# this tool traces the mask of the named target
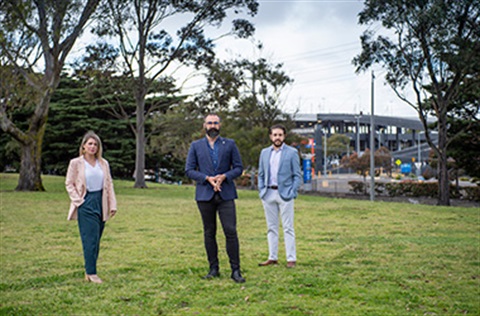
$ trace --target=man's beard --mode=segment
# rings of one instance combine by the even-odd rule
[[[272,141],[272,144],[276,147],[278,148],[282,146],[284,142],[285,141],[278,140],[274,140],[276,141]]]
[[[206,129],[206,133],[209,137],[213,138],[217,137],[220,133],[220,130],[216,128],[213,128],[213,127],[209,129]]]

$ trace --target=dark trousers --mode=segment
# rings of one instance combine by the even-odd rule
[[[234,200],[223,201],[219,195],[220,194],[215,194],[211,201],[206,202],[202,201],[196,201],[201,214],[204,228],[204,241],[210,269],[219,269],[218,252],[216,237],[217,224],[216,215],[218,211],[220,220],[226,240],[226,249],[232,271],[240,268],[239,248],[239,244],[236,227],[236,212]]]
[[[94,192],[87,192],[84,203],[78,208],[78,223],[83,249],[85,264],[85,268],[86,274],[97,274],[96,266],[100,248],[100,241],[105,225],[102,218],[102,191],[98,191]]]

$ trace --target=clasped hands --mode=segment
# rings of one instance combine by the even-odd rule
[[[217,175],[214,177],[207,176],[207,180],[212,186],[215,192],[217,192],[221,191],[221,185],[226,178],[227,177],[223,174],[219,175]]]

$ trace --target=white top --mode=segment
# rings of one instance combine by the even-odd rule
[[[270,164],[269,181],[268,185],[271,186],[277,186],[278,184],[278,173],[280,162],[281,155],[284,147],[283,143],[282,146],[277,150],[274,149],[273,144],[271,147],[271,152],[269,164]]]
[[[85,171],[86,183],[87,191],[92,192],[97,191],[101,191],[103,188],[104,174],[102,169],[97,159],[95,162],[95,166],[90,165],[84,158],[85,167]]]

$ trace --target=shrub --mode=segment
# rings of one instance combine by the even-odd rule
[[[422,175],[426,180],[433,178],[435,175],[435,171],[428,165],[423,168]]]
[[[480,201],[480,187],[478,186],[473,186],[469,187],[465,187],[462,189],[464,192],[463,197],[468,200],[479,201]]]
[[[251,179],[249,174],[244,174],[242,175],[236,179],[235,178],[235,182],[236,186],[247,187],[245,186],[250,186]]]
[[[379,195],[385,195],[386,189],[386,183],[382,182],[375,182],[375,193]]]
[[[410,180],[405,180],[398,183],[391,183],[375,182],[375,191],[377,195],[387,195],[393,197],[423,197],[438,198],[438,182],[429,182],[427,183]],[[450,198],[462,198],[475,201],[480,201],[480,186],[473,187],[465,187],[458,190],[455,185],[450,185]],[[366,194],[370,184],[364,182],[355,180],[347,182],[351,187],[350,191],[356,194]]]
[[[348,183],[351,187],[351,191],[356,194],[365,194],[366,192],[366,186],[364,182],[362,181],[353,180],[348,182]]]
[[[421,183],[410,180],[406,180],[399,183],[387,183],[385,187],[387,192],[389,196],[399,196],[418,197],[422,196],[431,197],[436,197],[438,194],[438,183]]]
[[[385,186],[387,192],[389,196],[396,196],[419,197],[427,197],[436,198],[438,195],[438,183],[434,182],[424,183],[411,180],[406,180],[399,183],[387,183]],[[454,185],[450,185],[450,198],[457,198],[461,197],[461,194]]]

